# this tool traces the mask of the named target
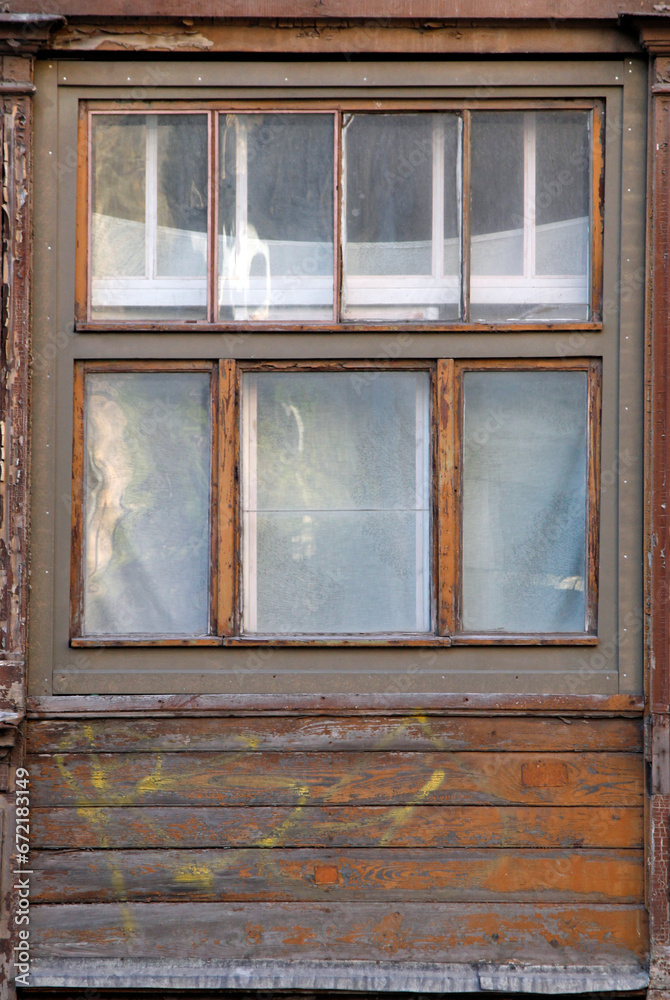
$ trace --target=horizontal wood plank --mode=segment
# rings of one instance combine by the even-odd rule
[[[31,721],[28,727],[27,746],[29,752],[154,752],[255,750],[260,751],[469,751],[605,751],[642,752],[642,720],[629,718],[576,719],[555,718],[463,717],[440,718],[419,715],[403,718],[268,718],[108,719]]]
[[[609,807],[415,806],[399,817],[396,807],[373,806],[337,807],[206,807],[34,808],[31,812],[32,843],[35,849],[84,849],[245,847],[249,846],[324,847],[365,847],[381,845],[392,847],[529,847],[548,848],[593,847],[637,849],[643,846],[643,812],[641,807],[613,808]]]
[[[576,902],[644,902],[644,867],[642,851],[449,850],[440,852],[413,848],[412,852],[386,848],[340,851],[257,849],[32,852],[31,896],[34,903],[132,902],[169,901],[313,901],[331,899],[351,901]]]
[[[618,753],[548,754],[514,753],[271,753],[225,753],[115,754],[63,754],[29,757],[34,806],[116,806],[200,804],[205,805],[245,805],[370,804],[494,804],[628,806],[641,804],[643,793],[643,762],[640,755]]]
[[[32,905],[31,912],[31,950],[36,963],[41,958],[169,958],[173,960],[270,959],[373,960],[486,962],[519,961],[542,964],[624,964],[644,961],[648,944],[647,914],[642,906],[533,904],[330,903],[157,903]]]

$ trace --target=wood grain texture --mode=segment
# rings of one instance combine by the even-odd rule
[[[31,946],[35,960],[51,957],[167,958],[189,960],[303,958],[319,959],[482,962],[518,961],[554,964],[622,964],[644,960],[647,940],[646,912],[642,906],[568,904],[494,904],[360,903],[332,903],[155,903],[34,905],[31,909]]]
[[[448,850],[400,850],[385,847],[342,851],[269,849],[96,851],[32,852],[31,900],[35,903],[51,903],[209,901],[311,901],[334,899],[350,901],[417,902],[589,902],[644,903],[644,863],[642,851]]]
[[[254,847],[266,842],[278,847],[418,847],[443,849],[453,847],[621,848],[640,849],[643,843],[643,808],[561,807],[413,806],[404,823],[396,807],[322,807],[306,806],[296,809],[289,807],[225,807],[33,808],[30,816],[33,849],[92,849]]]
[[[549,754],[515,753],[321,753],[196,753],[154,754],[64,754],[28,757],[34,791],[33,806],[231,805],[330,805],[491,804],[630,806],[643,802],[643,762],[639,755],[620,753]]]
[[[150,752],[266,750],[280,751],[528,751],[602,751],[643,752],[642,720],[629,718],[580,719],[534,718],[449,717],[445,718],[411,715],[405,718],[330,718],[309,717],[133,719],[95,718],[82,722],[60,719],[28,722],[27,748],[30,753],[69,752]]]

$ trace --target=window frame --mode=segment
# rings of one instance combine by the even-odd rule
[[[377,361],[343,360],[260,361],[223,359],[216,361],[80,361],[75,363],[74,388],[70,645],[74,647],[133,646],[315,646],[589,645],[597,643],[599,501],[601,365],[596,359],[504,359],[458,360],[441,358],[430,360],[401,360],[382,365]],[[333,634],[251,633],[243,632],[243,546],[241,526],[241,437],[240,432],[242,380],[246,373],[310,372],[373,373],[427,370],[431,377],[430,396],[431,512],[429,546],[431,557],[430,590],[432,633]],[[83,633],[84,547],[85,377],[92,372],[182,372],[206,371],[211,374],[212,468],[210,520],[210,634],[198,636],[122,635],[87,635]],[[463,495],[460,471],[462,467],[463,377],[467,371],[583,371],[587,376],[587,477],[585,579],[586,629],[579,633],[468,633],[461,628]]]
[[[242,331],[306,333],[331,330],[376,332],[394,329],[399,325],[418,332],[508,332],[533,330],[539,332],[602,330],[603,306],[604,170],[604,99],[570,97],[550,99],[501,98],[455,100],[451,98],[424,100],[416,98],[373,100],[356,99],[288,101],[276,100],[178,100],[124,101],[122,109],[117,101],[83,99],[79,103],[78,136],[78,178],[76,209],[77,251],[75,257],[75,330],[82,332],[145,332],[154,330],[195,333]],[[560,111],[591,111],[591,171],[589,264],[587,276],[588,318],[583,320],[517,320],[506,322],[471,322],[470,213],[471,168],[470,153],[470,116],[473,111],[523,112]],[[463,126],[461,222],[460,319],[427,321],[346,319],[343,314],[343,177],[342,120],[347,113],[363,112],[374,114],[441,111],[461,113]],[[334,287],[332,320],[220,320],[217,315],[218,291],[218,121],[220,113],[259,114],[265,113],[332,114],[334,125]],[[161,112],[165,114],[207,114],[209,148],[207,299],[206,320],[148,319],[125,320],[96,318],[91,315],[92,121],[93,115],[148,115]]]

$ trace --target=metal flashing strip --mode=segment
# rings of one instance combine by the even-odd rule
[[[31,965],[30,987],[80,988],[225,989],[277,990],[281,989],[443,993],[474,992],[510,992],[556,994],[641,990],[649,985],[649,973],[637,965],[560,966],[556,965],[415,963],[409,962],[330,962],[324,961],[280,962],[192,961],[187,964],[150,961],[58,959],[36,960]]]

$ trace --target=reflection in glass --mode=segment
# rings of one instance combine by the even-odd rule
[[[464,375],[465,395],[463,436],[463,629],[468,632],[533,633],[584,632],[586,611],[587,375],[583,372],[516,372],[469,372]]]
[[[202,635],[208,632],[209,572],[209,517],[211,466],[211,439],[208,373],[88,373],[85,384],[84,571],[84,635],[171,634]]]
[[[343,234],[343,316],[349,319],[388,319],[423,320],[453,319],[459,317],[460,283],[460,118],[455,114],[357,114],[345,117],[343,136],[344,178]]]
[[[429,376],[427,372],[386,373],[372,371],[343,373],[269,373],[245,375],[243,386],[243,525],[244,627],[246,633],[331,633],[426,632],[430,631],[429,536]]]
[[[207,289],[208,150],[206,115],[97,115],[92,117],[91,311],[94,319],[194,319],[206,317]]]
[[[471,317],[474,321],[555,320],[589,319],[590,112],[551,111],[547,112],[476,112],[472,114],[471,145],[472,180],[471,203]]]
[[[219,116],[219,315],[221,319],[252,320],[333,319],[334,259],[333,255],[334,207],[334,119],[332,114],[228,114]]]

